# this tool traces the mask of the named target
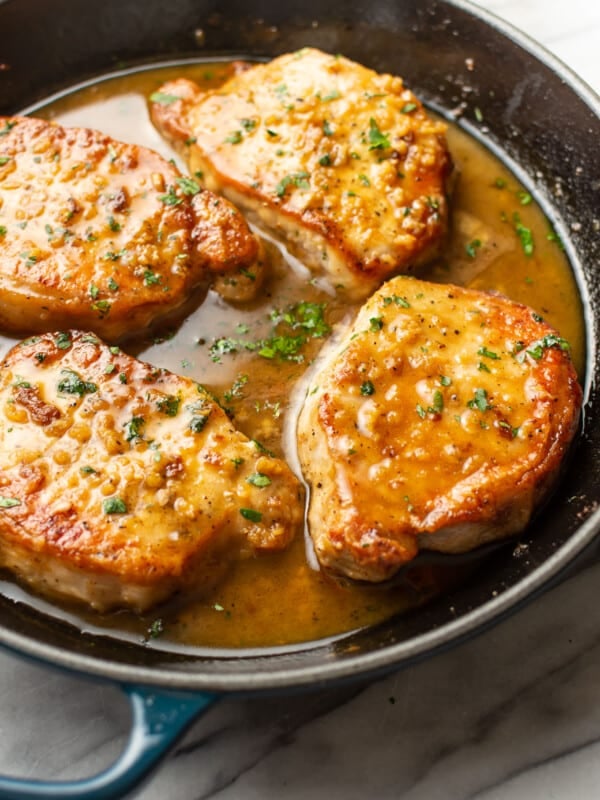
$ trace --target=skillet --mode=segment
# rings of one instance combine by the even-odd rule
[[[598,420],[596,330],[598,315],[598,174],[593,174],[600,132],[600,105],[589,89],[532,42],[466,2],[400,0],[332,1],[326,11],[314,0],[277,4],[269,0],[214,2],[207,0],[178,0],[167,9],[157,0],[107,0],[100,6],[79,0],[0,0],[0,28],[3,40],[2,61],[11,67],[0,71],[0,112],[12,114],[64,87],[122,66],[180,58],[253,54],[268,57],[309,44],[333,52],[341,52],[376,69],[402,74],[411,88],[437,110],[447,113],[466,97],[468,103],[460,123],[499,154],[540,203],[565,244],[579,287],[587,323],[587,370],[584,380],[586,403],[583,426],[572,461],[553,499],[527,531],[528,559],[514,559],[510,544],[482,558],[468,582],[418,611],[370,629],[307,645],[259,651],[184,651],[158,642],[150,647],[79,629],[23,604],[0,597],[0,643],[25,656],[122,684],[132,703],[133,729],[128,749],[114,766],[96,778],[71,784],[49,784],[0,780],[1,797],[117,797],[142,778],[196,715],[224,692],[289,691],[373,676],[429,656],[472,635],[513,612],[570,570],[594,543],[600,524],[600,424]],[[476,68],[469,70],[464,59],[472,59]]]

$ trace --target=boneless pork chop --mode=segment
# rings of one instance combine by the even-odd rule
[[[190,380],[144,363],[100,342],[93,333],[67,332],[36,336],[14,347],[0,367],[0,563],[41,593],[83,602],[101,611],[124,606],[141,612],[182,588],[200,592],[211,588],[233,558],[285,548],[303,519],[302,488],[285,464],[235,430],[224,412],[201,386]]]
[[[219,89],[204,91],[185,78],[164,85],[151,107],[151,115],[160,131],[184,152],[195,175],[201,173],[205,186],[228,197],[254,222],[285,240],[289,249],[315,273],[327,276],[332,285],[352,299],[363,299],[392,274],[410,272],[437,253],[446,232],[448,214],[446,192],[451,163],[445,140],[445,125],[428,117],[420,101],[406,88],[399,77],[377,73],[347,59],[308,48],[238,72]]]
[[[90,329],[112,341],[143,331],[155,321],[173,313],[188,300],[191,292],[215,274],[227,293],[258,287],[262,268],[260,246],[238,211],[227,201],[203,190],[195,180],[182,175],[174,165],[149,149],[119,142],[92,129],[64,128],[35,118],[0,118],[0,325],[4,330],[31,333],[67,326]]]
[[[400,277],[387,282],[363,307],[351,329],[324,360],[313,376],[299,420],[298,443],[303,472],[311,488],[309,523],[318,558],[323,565],[353,578],[377,581],[387,579],[422,548],[457,553],[522,530],[553,483],[566,450],[576,430],[582,395],[565,341],[532,310],[496,295]]]

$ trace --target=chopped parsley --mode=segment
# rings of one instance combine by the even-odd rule
[[[102,317],[109,313],[111,306],[110,302],[106,300],[99,300],[91,305],[91,309],[99,312]]]
[[[278,197],[283,197],[285,194],[288,186],[293,185],[299,188],[306,189],[310,188],[309,180],[311,175],[305,171],[300,171],[302,172],[292,173],[284,176],[275,187],[275,192]]]
[[[322,126],[323,132],[325,136],[331,136],[334,134],[334,130],[328,120],[324,120]]]
[[[519,427],[514,427],[504,420],[500,420],[498,423],[498,427],[499,427],[503,430],[507,431],[512,439],[516,438],[519,432]]]
[[[408,102],[403,105],[401,109],[401,113],[408,114],[409,114],[416,110],[418,107],[417,103],[413,102]]]
[[[151,102],[156,103],[163,105],[169,105],[181,99],[181,97],[176,95],[171,94],[158,91],[150,95]]]
[[[145,424],[145,419],[139,416],[135,416],[123,425],[125,429],[125,437],[127,442],[142,438],[142,431]]]
[[[25,266],[30,267],[34,265],[37,261],[37,256],[33,255],[29,252],[24,252],[19,255],[25,262]]]
[[[372,396],[375,392],[375,388],[372,382],[368,380],[362,383],[360,387],[360,394],[363,396]]]
[[[468,257],[473,259],[476,257],[478,249],[480,248],[482,243],[479,239],[474,239],[465,246],[466,254],[467,252]]]
[[[271,319],[276,325],[283,321],[293,329],[299,329],[314,337],[319,338],[328,334],[332,328],[325,322],[324,315],[326,304],[322,303],[315,303],[307,301],[301,301],[296,304],[289,307],[283,312],[275,310],[271,313]]]
[[[197,181],[191,178],[187,177],[182,177],[177,179],[177,183],[181,189],[183,194],[191,196],[195,195],[201,192],[202,188]]]
[[[433,403],[432,408],[434,413],[441,413],[444,407],[444,400],[442,392],[436,389],[433,394]]]
[[[369,319],[370,327],[370,332],[376,332],[382,330],[383,326],[383,319],[380,315],[379,317],[373,317]]]
[[[15,507],[21,505],[21,501],[17,498],[4,496],[0,495],[0,508],[10,508]]]
[[[479,388],[475,390],[473,398],[467,402],[467,407],[472,408],[477,408],[479,411],[484,412],[493,408],[493,406],[489,403],[487,391],[484,389]]]
[[[263,341],[257,352],[261,357],[274,360],[277,356],[283,360],[295,361],[302,362],[303,356],[299,354],[302,347],[305,343],[305,337],[300,336],[273,336]]]
[[[73,369],[61,369],[60,374],[66,376],[58,382],[58,391],[62,394],[75,394],[82,398],[84,394],[93,394],[98,391],[98,386],[94,383],[82,380],[80,376]]]
[[[369,150],[384,149],[391,147],[389,136],[383,133],[379,128],[375,119],[371,116],[369,123],[368,142],[369,140]]]
[[[483,346],[477,350],[477,354],[493,360],[499,360],[500,356],[497,353],[490,350],[487,347]]]
[[[263,445],[262,443],[255,439],[251,439],[252,442],[255,446],[258,451],[264,453],[270,457],[274,457],[274,453]]]
[[[513,216],[514,227],[521,244],[524,253],[528,258],[534,253],[534,245],[533,234],[530,228],[523,225],[519,216],[516,212]]]
[[[8,134],[12,129],[14,127],[18,124],[16,120],[8,120],[2,129],[0,129],[0,136],[4,136]]]
[[[270,360],[276,359],[301,362],[305,359],[301,352],[302,348],[310,338],[321,338],[331,331],[324,318],[325,304],[302,301],[283,310],[274,309],[270,316],[274,331],[271,336],[255,341],[225,337],[215,340],[209,349],[213,361],[220,362],[221,356],[246,350]],[[297,331],[296,335],[291,334]]]
[[[411,308],[410,304],[405,297],[400,296],[393,294],[395,295],[383,297],[383,302],[386,307],[387,306],[393,303],[401,307],[406,308]]]
[[[174,417],[177,415],[181,401],[181,398],[171,395],[167,395],[167,396],[158,400],[156,404],[159,411],[169,417]]]
[[[154,285],[159,284],[161,280],[161,276],[149,269],[144,271],[143,281],[145,286],[150,286]]]
[[[533,201],[532,195],[525,191],[518,191],[517,196],[521,205],[525,206],[526,205],[530,205]]]
[[[564,244],[559,236],[554,230],[550,230],[546,236],[546,238],[548,241],[556,243],[560,250],[564,250]]]
[[[65,332],[59,332],[54,338],[55,344],[57,348],[63,350],[68,349],[72,345],[72,341],[70,335]]]
[[[159,618],[156,618],[147,629],[148,637],[151,639],[155,639],[159,637],[164,631],[164,627],[163,620]]]
[[[333,89],[325,95],[316,94],[322,102],[329,102],[333,100],[341,97],[341,93],[337,89]]]
[[[272,482],[270,477],[261,473],[257,472],[250,475],[246,480],[250,484],[260,488],[268,487]]]
[[[239,130],[235,130],[228,135],[224,140],[225,143],[235,144],[239,144],[242,140],[242,132]]]
[[[127,506],[124,500],[116,496],[108,498],[103,501],[103,510],[105,514],[124,514],[128,512]]]
[[[58,382],[57,388],[59,393],[64,394],[70,394],[77,395],[81,397],[86,394],[90,393],[94,393],[98,391],[98,387],[95,383],[82,380],[78,373],[73,370],[67,368],[60,371],[64,377]]]
[[[112,251],[107,251],[104,256],[104,260],[116,261],[123,255],[127,252],[126,248],[116,252]]]
[[[567,340],[555,334],[548,334],[540,340],[533,343],[526,349],[526,353],[535,360],[541,360],[546,349],[553,348],[559,349],[563,351],[570,351],[570,345]]]
[[[418,402],[416,405],[416,411],[420,418],[424,419],[428,414],[432,414],[436,415],[441,414],[444,408],[444,398],[442,392],[436,389],[433,393],[432,404],[426,408]]]
[[[167,194],[159,196],[159,200],[166,206],[172,206],[181,204],[183,202],[182,198],[181,198],[176,195],[174,187],[170,186],[168,190]]]
[[[191,419],[189,425],[189,429],[194,433],[198,433],[202,432],[210,416],[210,412],[203,414],[195,414]]]
[[[227,402],[231,402],[233,399],[243,397],[243,388],[247,383],[250,377],[246,374],[240,374],[235,380],[232,385],[231,389],[224,392],[224,398]]]
[[[240,514],[246,519],[252,522],[259,523],[262,519],[262,513],[254,509],[248,508],[240,508]]]

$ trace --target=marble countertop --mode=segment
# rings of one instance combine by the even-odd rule
[[[590,565],[504,623],[449,652],[372,683],[301,695],[254,699],[229,698],[217,704],[191,728],[139,795],[141,800],[217,800],[255,800],[315,798],[433,800],[594,800],[600,796],[600,711],[598,675],[600,668],[600,618],[596,613],[600,565]],[[0,652],[0,772],[40,778],[71,778],[90,775],[113,760],[122,748],[128,731],[128,709],[117,689],[53,671]],[[586,0],[481,0],[480,5],[524,30],[558,56],[594,88],[600,90],[600,4]]]

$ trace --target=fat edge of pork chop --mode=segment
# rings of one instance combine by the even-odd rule
[[[452,165],[445,138],[446,125],[428,117],[419,99],[403,85],[401,78],[377,73],[347,59],[307,48],[240,71],[217,89],[205,91],[184,78],[164,84],[159,95],[168,97],[168,103],[151,102],[151,118],[158,129],[180,150],[207,187],[228,197],[255,223],[278,236],[313,272],[326,275],[331,285],[350,299],[364,299],[391,274],[413,271],[437,255],[448,230],[447,192]]]
[[[69,128],[34,118],[1,117],[0,124],[0,328],[18,333],[41,332],[63,327],[89,328],[111,341],[127,338],[184,309],[194,291],[204,289],[212,278],[225,296],[244,300],[259,288],[264,270],[262,248],[240,213],[226,200],[206,191],[193,179],[182,175],[175,165],[148,148],[122,143],[91,129]]]
[[[313,374],[298,424],[298,448],[304,476],[310,487],[309,527],[319,561],[327,568],[353,578],[378,582],[389,578],[423,548],[456,554],[523,530],[552,487],[578,424],[582,395],[565,341],[531,309],[496,295],[400,277],[385,284],[362,308],[353,326]]]
[[[0,368],[0,564],[42,594],[84,602],[100,612],[125,606],[141,612],[180,589],[199,593],[212,587],[234,558],[286,548],[303,520],[302,488],[283,461],[272,457],[234,428],[225,413],[202,387],[191,380],[146,364],[100,342],[94,334],[71,331],[32,337],[12,348]]]

